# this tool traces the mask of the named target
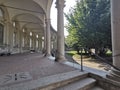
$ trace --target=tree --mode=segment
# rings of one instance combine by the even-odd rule
[[[75,8],[74,6],[70,12],[71,13],[65,14],[65,15],[68,21],[67,29],[69,33],[68,38],[67,36],[66,42],[70,44],[69,45],[74,47],[74,45],[80,47],[95,48],[97,52],[98,51],[102,51],[100,50],[104,48],[102,47],[107,47],[111,48],[111,32],[110,15],[110,1],[108,0],[78,0],[76,3]],[[75,45],[76,44],[78,45]]]

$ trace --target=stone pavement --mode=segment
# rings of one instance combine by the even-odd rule
[[[11,74],[19,73],[23,72],[27,72],[29,73],[28,77],[29,76],[33,78],[29,80],[36,80],[36,79],[52,75],[57,75],[55,74],[63,73],[76,70],[76,69],[61,63],[58,63],[48,59],[49,58],[42,57],[44,56],[40,53],[26,53],[24,54],[19,54],[8,56],[4,56],[0,57],[0,76],[8,75],[9,76]],[[16,83],[12,83],[9,85],[14,84]],[[22,80],[24,81],[23,82],[28,82],[26,81]],[[21,82],[23,81],[19,81]],[[18,81],[17,83],[19,83]]]

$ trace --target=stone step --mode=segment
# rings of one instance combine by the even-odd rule
[[[88,76],[88,72],[81,72],[78,70],[74,70],[76,71],[73,71],[61,74],[56,75],[49,77],[48,77],[49,79],[48,83],[49,81],[49,83],[44,86],[43,85],[41,89],[39,86],[39,90],[56,90],[54,89],[58,90],[56,88],[64,86],[69,84],[70,83],[80,80],[84,78],[87,78]],[[50,81],[54,81],[52,82],[50,82]]]
[[[54,89],[68,84],[74,82],[78,80],[80,80],[84,78],[87,78],[88,76],[88,72],[81,72],[78,70],[73,70],[75,71],[65,72],[67,73],[62,73],[58,74],[45,77],[37,79],[38,80],[33,80],[28,82],[18,83],[20,84],[15,84],[10,86],[0,87],[0,90],[54,90]]]
[[[107,77],[108,78],[112,80],[120,82],[120,76],[115,73],[113,73],[112,71],[106,75]]]
[[[86,78],[79,80],[76,81],[68,84],[59,88],[54,89],[56,90],[88,90],[93,87],[96,83],[96,80],[95,79],[86,77]]]
[[[98,86],[94,86],[94,87],[89,90],[104,90],[104,89]]]

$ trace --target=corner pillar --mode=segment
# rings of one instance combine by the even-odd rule
[[[65,57],[65,52],[64,49],[65,51],[64,46],[64,19],[63,10],[65,6],[64,3],[66,2],[63,0],[57,0],[56,3],[56,7],[58,11],[57,12],[57,50],[56,61],[61,62],[66,60]]]
[[[111,68],[111,70],[109,74],[106,76],[109,78],[116,81],[120,82],[120,70],[119,72],[120,68],[120,19],[119,21],[120,15],[120,9],[119,11],[120,7],[119,3],[120,5],[120,0],[111,0],[111,23],[112,29],[111,27],[112,31],[112,49],[114,50],[112,50],[114,58],[113,56],[113,65],[117,67],[119,70],[115,69],[116,68]]]

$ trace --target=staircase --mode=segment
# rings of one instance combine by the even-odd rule
[[[95,85],[96,84],[96,80],[91,78],[86,77],[86,78],[73,82],[69,83],[68,85],[62,86],[58,88],[54,89],[57,90],[103,90],[103,89]]]
[[[77,70],[75,71],[68,72],[60,75],[58,75],[58,76],[60,80],[56,80],[56,82],[50,83],[48,84],[50,85],[43,86],[41,89],[40,87],[37,89],[34,90],[105,90],[101,88],[102,87],[97,86],[97,81],[94,79],[90,77],[89,77],[87,72],[81,72]]]
[[[54,75],[48,76],[35,80],[30,81],[28,82],[24,82],[19,84],[15,84],[10,86],[1,87],[0,90],[106,90],[104,89],[103,89],[97,85],[97,81],[94,79],[90,77],[89,76],[88,72],[81,72],[78,70],[72,70],[74,71],[70,71],[65,73],[61,73]]]

